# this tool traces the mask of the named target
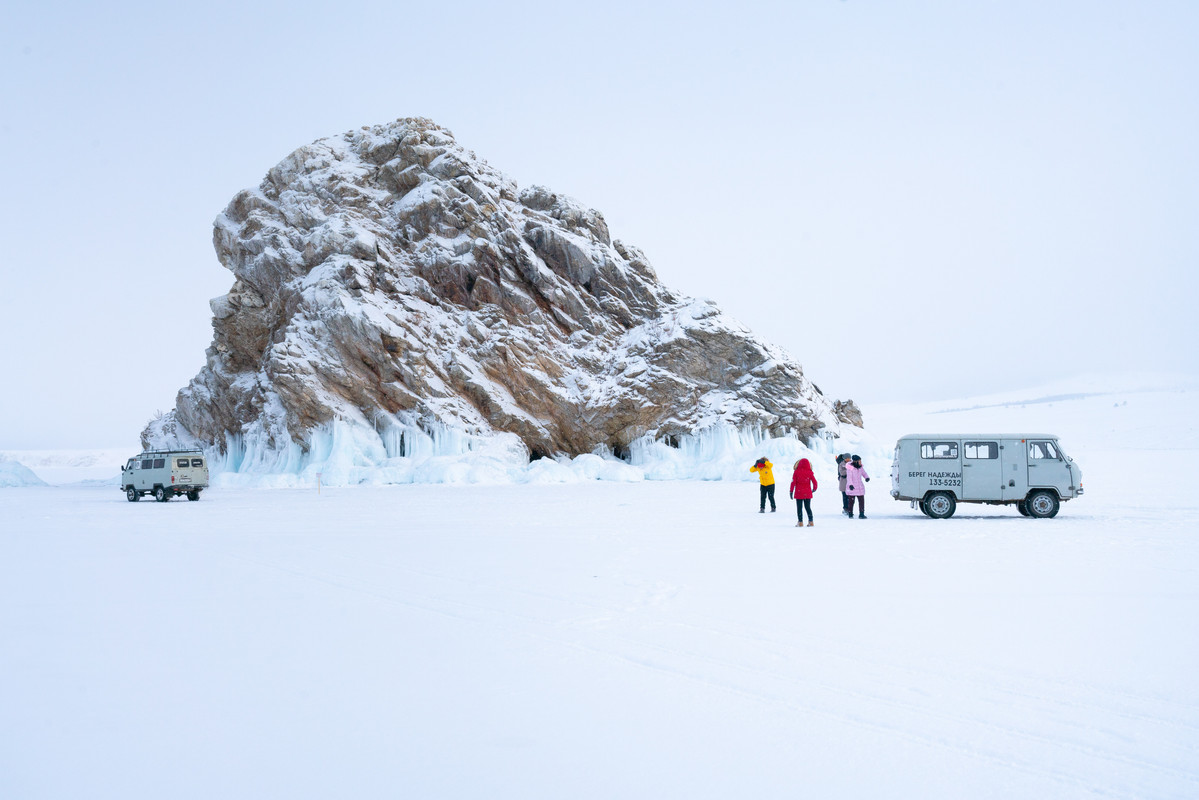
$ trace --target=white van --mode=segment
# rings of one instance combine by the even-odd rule
[[[146,451],[128,460],[122,471],[120,487],[130,502],[137,502],[145,493],[152,493],[157,502],[165,502],[177,495],[186,495],[189,501],[197,501],[202,490],[208,487],[209,475],[204,451],[198,450],[166,450]]]
[[[1083,495],[1081,470],[1061,449],[1056,436],[1045,434],[911,434],[898,439],[892,469],[892,496],[898,500],[907,500],[928,516],[941,519],[953,516],[958,502],[984,503],[992,505],[1015,504],[1021,515],[1038,518],[1052,518],[1059,512],[1061,502]]]

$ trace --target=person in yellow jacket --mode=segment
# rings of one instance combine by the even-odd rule
[[[763,457],[758,459],[750,469],[751,472],[757,472],[760,482],[760,513],[765,513],[765,506],[767,498],[769,498],[772,513],[776,511],[775,496],[775,481],[772,470],[772,463]]]

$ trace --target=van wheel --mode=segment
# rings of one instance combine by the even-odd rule
[[[952,494],[944,492],[935,492],[928,497],[924,503],[924,507],[928,516],[937,519],[946,519],[952,516],[956,509],[956,501]]]
[[[1060,502],[1053,492],[1042,490],[1031,493],[1026,501],[1026,507],[1031,517],[1036,518],[1051,518],[1057,515],[1060,508]]]
[[[161,502],[165,502],[169,500],[169,496],[166,492],[164,488],[160,486],[154,489],[154,497],[156,501]]]
[[[187,499],[190,501],[198,501],[200,498],[200,493],[197,491],[189,491],[187,494]]]
[[[929,512],[924,501],[925,500],[920,500],[916,503],[921,513],[929,517]]]
[[[1026,517],[1030,516],[1027,506],[1026,501],[1022,500],[1017,503],[1017,509],[1021,515]]]
[[[131,486],[126,488],[126,494],[128,502],[136,502],[140,500],[140,493],[134,488]]]

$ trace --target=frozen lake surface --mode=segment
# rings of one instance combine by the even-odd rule
[[[1013,510],[964,508],[950,521],[932,521],[874,491],[867,521],[838,517],[835,492],[817,492],[817,526],[795,529],[792,502],[760,516],[753,484],[650,483],[255,491],[215,490],[198,502],[128,504],[116,489],[11,489],[1,496],[6,532],[0,539],[0,630],[6,643],[0,701],[7,717],[0,755],[0,794],[7,797],[473,797],[652,796],[1187,797],[1199,793],[1199,688],[1195,622],[1199,615],[1194,501],[1172,507],[1143,493],[1120,503],[1093,495],[1067,504],[1055,520],[1027,520]]]
[[[816,527],[797,528],[783,478],[778,513],[758,514],[756,483],[664,482],[481,486],[418,485],[312,490],[212,489],[198,502],[128,503],[114,485],[0,490],[0,798],[418,797],[559,798],[665,797],[1174,798],[1199,797],[1199,571],[1197,465],[1191,396],[1075,397],[1044,419],[1041,408],[969,410],[920,418],[908,429],[955,429],[1015,429],[1055,430],[1083,468],[1086,493],[1051,520],[1026,520],[1013,509],[962,505],[952,520],[933,521],[888,497],[888,463],[873,463],[866,521],[839,517],[836,487],[823,484],[815,497]],[[910,421],[915,412],[891,410],[875,418]]]

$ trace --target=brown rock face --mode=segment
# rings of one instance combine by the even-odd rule
[[[270,171],[259,188],[240,192],[215,222],[214,244],[219,260],[236,277],[229,293],[212,301],[214,336],[205,367],[178,395],[175,412],[142,434],[148,445],[166,437],[225,447],[229,434],[257,437],[271,447],[307,446],[313,429],[336,419],[384,430],[398,425],[445,426],[472,434],[512,431],[536,454],[580,454],[602,446],[619,452],[637,437],[688,434],[721,422],[806,438],[853,415],[831,408],[787,353],[762,342],[712,304],[683,297],[660,285],[642,252],[612,238],[602,214],[538,186],[520,191],[516,184],[458,145],[450,133],[425,119],[406,119],[329,138],[299,149]]]
[[[833,410],[836,417],[840,422],[860,428],[863,428],[863,417],[860,409],[853,400],[848,400],[842,401],[838,400],[833,403]]]

